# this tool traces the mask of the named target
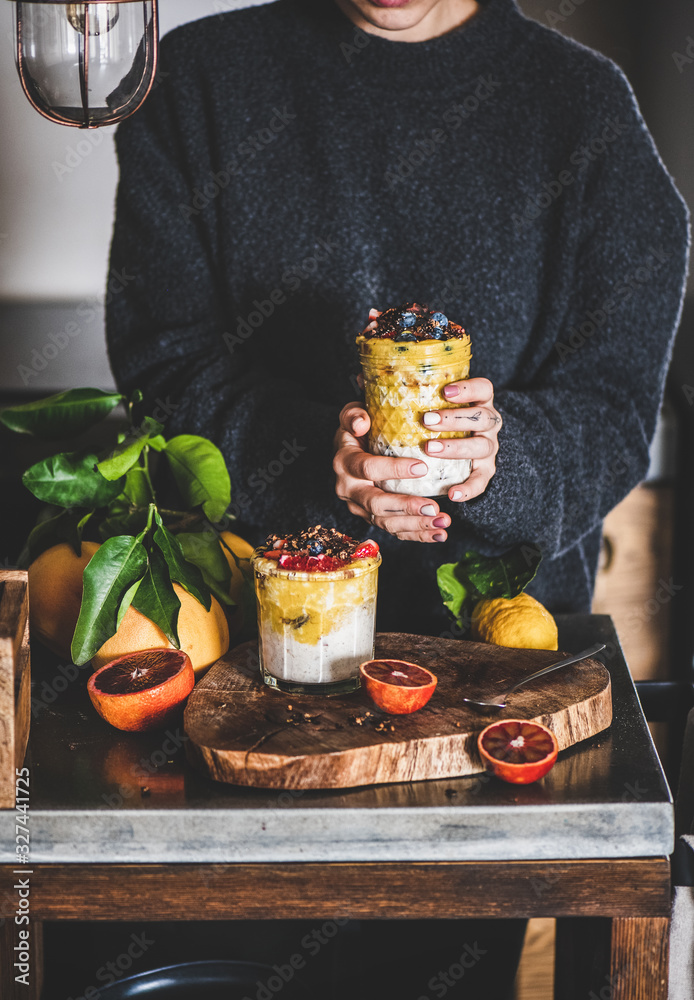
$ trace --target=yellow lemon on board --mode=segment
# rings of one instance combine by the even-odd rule
[[[528,594],[522,593],[511,599],[481,599],[473,609],[471,634],[473,639],[507,647],[558,650],[558,633],[555,620],[543,605]]]

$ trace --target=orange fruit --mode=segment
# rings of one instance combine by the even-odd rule
[[[555,735],[548,729],[540,724],[523,720],[502,720],[487,727],[478,736],[478,750],[487,770],[503,780],[514,784],[527,784],[540,779],[550,771],[557,759],[558,745]]]
[[[32,630],[45,645],[64,659],[71,659],[70,647],[81,604],[83,570],[100,545],[93,542],[83,542],[79,559],[69,544],[63,543],[45,551],[29,566],[30,619]],[[200,674],[226,652],[229,646],[229,631],[226,618],[219,602],[213,597],[209,612],[180,586],[174,583],[173,588],[181,603],[178,622],[178,633],[182,650],[189,655],[195,672]],[[118,631],[104,644],[91,661],[95,670],[125,654],[152,648],[173,648],[163,632],[151,621],[131,606],[126,613]]]
[[[550,613],[539,601],[524,592],[513,598],[483,599],[476,604],[472,614],[471,633],[473,639],[513,648],[558,649],[558,634],[556,622]]]
[[[221,538],[224,543],[221,547],[231,571],[231,579],[229,587],[229,594],[236,606],[228,609],[229,630],[232,637],[238,635],[243,628],[246,618],[246,612],[249,607],[255,612],[255,597],[253,581],[253,574],[250,561],[254,548],[245,540],[230,531],[221,532]]]
[[[213,596],[209,612],[193,597],[176,583],[173,588],[181,603],[178,620],[178,634],[181,648],[190,658],[195,675],[200,675],[226,652],[229,646],[229,632],[226,617],[219,603]],[[121,656],[143,650],[158,648],[173,649],[172,645],[157,625],[131,606],[127,611],[115,635],[108,639],[91,660],[92,667],[97,670],[107,663]]]
[[[368,694],[377,706],[385,712],[391,714],[410,714],[424,707],[432,696],[437,684],[437,677],[428,670],[416,664],[399,660],[370,660],[360,665],[362,682]]]
[[[195,677],[191,661],[187,654],[179,650],[165,650],[157,648],[130,653],[103,666],[90,677],[87,685],[90,698],[99,715],[116,728],[126,731],[143,731],[167,726],[176,717],[194,686]]]
[[[81,556],[77,556],[72,546],[67,543],[58,544],[46,550],[29,566],[28,573],[30,604],[30,623],[32,631],[44,644],[64,660],[71,660],[70,650],[73,633],[79,614],[82,596],[82,573],[99,546],[96,542],[83,542],[81,546]]]

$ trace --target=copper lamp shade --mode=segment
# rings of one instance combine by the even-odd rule
[[[28,99],[37,111],[52,122],[80,128],[91,128],[115,124],[139,109],[152,87],[156,71],[158,47],[157,0],[94,0],[84,3],[66,3],[55,0],[16,0],[16,61],[21,84]]]

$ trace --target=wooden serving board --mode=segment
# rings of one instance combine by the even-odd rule
[[[538,721],[554,730],[561,750],[608,728],[612,720],[610,674],[600,662],[589,659],[543,678],[513,695],[504,711],[488,714],[464,704],[463,698],[504,692],[517,681],[556,660],[561,654],[550,651],[512,649],[478,643],[394,633],[378,634],[375,653],[378,658],[405,659],[424,665],[438,676],[438,686],[428,706],[411,715],[387,716],[378,710],[363,690],[344,696],[291,696],[266,687],[260,680],[256,642],[244,643],[219,660],[194,689],[185,710],[186,750],[190,760],[215,780],[240,785],[280,789],[322,789],[456,777],[484,770],[476,748],[476,735],[494,719],[519,718]]]

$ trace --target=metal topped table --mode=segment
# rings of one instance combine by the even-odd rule
[[[556,997],[584,999],[610,985],[612,1000],[665,998],[670,897],[668,857],[674,842],[672,801],[612,624],[607,616],[559,616],[560,648],[574,652],[597,640],[608,644],[602,657],[611,673],[615,720],[610,730],[563,752],[551,773],[538,785],[512,787],[485,776],[324,792],[254,790],[217,784],[196,773],[186,761],[184,730],[173,727],[165,734],[118,734],[93,712],[85,691],[88,669],[58,664],[55,659],[35,649],[30,749],[32,912],[33,919],[132,919],[136,897],[138,919],[206,919],[288,917],[559,917]],[[16,897],[10,892],[15,845],[14,812],[0,811],[1,917],[15,913]],[[6,964],[0,967],[0,996],[13,997]]]

